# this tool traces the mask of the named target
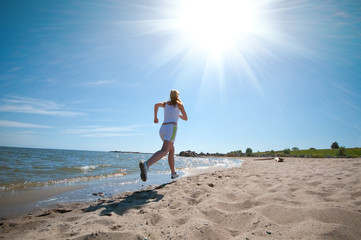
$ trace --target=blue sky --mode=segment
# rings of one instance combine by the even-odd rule
[[[279,150],[295,147],[302,149],[314,148],[329,148],[334,141],[345,147],[361,147],[361,1],[311,0],[298,1],[274,0],[253,1],[252,6],[244,0],[178,1],[155,0],[117,1],[106,0],[72,1],[36,1],[6,0],[0,2],[0,145],[8,146],[93,150],[117,150],[153,152],[159,149],[162,143],[158,135],[159,125],[153,124],[153,107],[155,103],[167,100],[171,89],[178,89],[189,118],[187,122],[180,120],[175,151],[192,150],[199,152],[226,152],[251,148],[255,151]]]

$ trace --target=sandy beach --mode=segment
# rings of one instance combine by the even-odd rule
[[[55,206],[50,209],[41,209],[17,216],[0,220],[0,239],[167,239],[333,239],[360,239],[361,233],[361,159],[308,159],[286,158],[285,162],[267,161],[255,161],[251,158],[247,158],[240,168],[218,169],[182,178],[174,182],[159,186],[152,186],[138,192],[128,192],[109,198],[100,198],[97,202],[77,203]]]

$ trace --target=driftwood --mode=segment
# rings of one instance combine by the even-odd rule
[[[264,158],[258,159],[254,159],[254,161],[259,161],[270,160],[274,160],[278,162],[284,162],[284,159],[279,157],[272,157],[268,158]]]

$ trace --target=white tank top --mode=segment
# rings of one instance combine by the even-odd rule
[[[166,102],[164,109],[164,123],[174,122],[177,123],[179,116],[179,111],[180,111],[177,105],[168,105]]]

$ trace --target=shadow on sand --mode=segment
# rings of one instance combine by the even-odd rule
[[[100,200],[100,202],[95,205],[90,206],[81,210],[84,212],[91,212],[100,209],[104,208],[100,213],[101,216],[107,215],[109,216],[113,213],[120,215],[122,215],[131,209],[138,209],[142,208],[142,206],[152,202],[158,202],[165,196],[155,191],[163,188],[168,185],[169,185],[175,182],[171,182],[158,186],[151,190],[144,190],[132,192],[130,195],[123,195],[117,199],[104,200]]]

